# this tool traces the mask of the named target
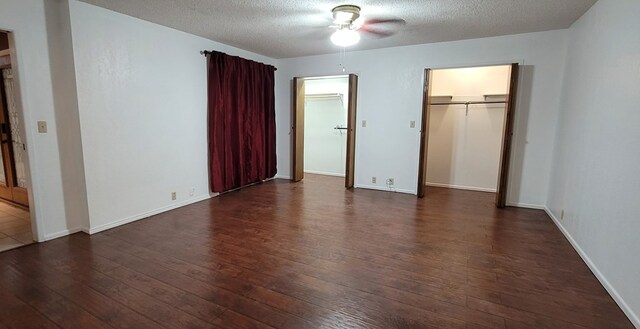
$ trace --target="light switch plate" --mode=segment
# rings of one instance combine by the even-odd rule
[[[47,133],[47,122],[45,121],[39,121],[37,122],[38,128],[38,133]]]
[[[367,124],[366,120],[362,120],[362,127],[366,127],[367,125]]]
[[[416,122],[414,121],[410,121],[410,128],[415,128],[416,124]]]

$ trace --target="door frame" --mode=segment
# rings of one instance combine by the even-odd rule
[[[431,96],[432,72],[436,69],[449,69],[475,67],[498,66],[510,66],[509,80],[509,84],[505,109],[505,118],[503,126],[503,136],[502,141],[495,201],[496,207],[501,208],[506,207],[506,201],[509,178],[509,172],[512,150],[516,110],[520,63],[516,62],[509,63],[469,66],[438,68],[428,68],[424,69],[422,115],[420,137],[417,196],[422,199],[425,195],[427,167],[429,127],[431,108],[430,110]]]
[[[9,96],[6,92],[6,85],[4,82],[3,75],[0,75],[0,106],[0,135],[0,151],[3,155],[2,165],[5,173],[6,186],[0,187],[0,192],[1,198],[5,201],[21,207],[29,208],[29,203],[27,189],[17,185],[15,158],[13,138],[11,128],[11,123],[9,117],[8,107],[9,103]],[[14,67],[10,64],[0,66],[0,73],[6,69],[12,69],[12,76],[14,73]],[[15,87],[15,79],[14,81],[14,89]]]
[[[418,198],[422,198],[425,196],[426,182],[427,164],[428,146],[430,116],[431,112],[430,108],[431,98],[431,82],[433,69],[428,68],[424,70],[423,90],[422,113],[420,135],[420,143],[418,171],[418,177],[417,194]]]
[[[347,119],[347,134],[346,157],[345,186],[345,188],[350,189],[354,187],[355,179],[355,145],[356,131],[355,131],[357,124],[356,120],[357,102],[358,76],[354,74],[349,74],[348,79],[349,81]]]
[[[304,83],[306,79],[341,77],[347,78],[349,83],[347,117],[347,132],[346,153],[345,188],[349,189],[354,187],[355,177],[356,133],[357,101],[358,75],[354,74],[347,74],[349,75],[302,77],[294,77],[292,81],[292,121],[291,132],[292,138],[292,172],[291,181],[298,182],[304,178],[304,137],[305,87]]]
[[[506,202],[508,182],[513,140],[516,105],[518,85],[520,68],[518,63],[511,63],[509,82],[508,97],[505,110],[505,116],[501,151],[498,180],[495,203],[498,208],[502,208],[506,207]]]
[[[304,78],[298,77],[293,77],[293,88],[292,92],[293,98],[292,125],[291,129],[292,135],[292,181],[297,182],[301,181],[304,177],[304,118],[305,96],[305,89]]]
[[[10,59],[14,83],[15,103],[19,113],[19,117],[20,121],[19,126],[22,132],[23,141],[26,145],[26,151],[23,153],[27,180],[27,197],[29,205],[29,211],[33,237],[35,241],[40,242],[46,241],[47,237],[44,231],[45,225],[43,221],[43,216],[40,216],[41,209],[39,203],[35,202],[39,193],[37,190],[37,177],[38,172],[33,170],[36,166],[35,160],[34,149],[29,146],[35,138],[35,132],[32,126],[26,124],[32,116],[32,111],[30,107],[22,100],[31,96],[28,90],[23,93],[22,78],[23,69],[20,53],[20,49],[16,49],[16,35],[18,31],[0,26],[0,31],[7,33],[9,41]]]

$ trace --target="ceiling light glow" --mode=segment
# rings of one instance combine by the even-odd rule
[[[331,41],[336,45],[343,47],[348,47],[356,44],[360,41],[360,37],[359,33],[353,30],[346,28],[342,28],[333,33],[331,37]]]
[[[339,11],[341,12],[335,12],[334,15],[334,22],[340,24],[351,22],[353,19],[354,14],[349,12],[345,12]]]

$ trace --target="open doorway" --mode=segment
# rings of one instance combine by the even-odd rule
[[[496,207],[506,206],[506,194],[514,115],[518,70],[518,64],[477,67],[440,69],[425,69],[425,81],[419,169],[418,176],[418,197],[424,197],[426,188],[430,186],[495,193]]]
[[[353,75],[339,76],[299,78],[294,78],[293,121],[292,131],[293,135],[293,181],[300,181],[307,174],[344,177],[345,187],[352,188],[354,184],[356,95],[357,89],[357,76]]]
[[[12,47],[11,36],[9,32],[0,31],[0,252],[28,244],[33,243],[33,237],[27,190],[27,169],[25,161],[26,155],[26,149],[23,140],[20,120],[21,116],[17,104],[17,92],[15,80],[12,55],[15,51]]]

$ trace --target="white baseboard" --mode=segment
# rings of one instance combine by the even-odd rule
[[[626,303],[616,290],[592,261],[561,223],[550,210],[545,206],[543,209],[561,231],[593,273],[618,305],[630,320],[636,328],[640,328],[640,319]]]
[[[416,192],[414,191],[402,189],[393,188],[393,187],[389,188],[385,186],[378,186],[362,184],[357,184],[353,187],[358,188],[360,188],[376,190],[390,192],[396,192],[410,194],[416,194]]]
[[[345,175],[343,174],[333,173],[318,171],[309,170],[305,170],[304,173],[314,174],[321,175],[331,176],[340,177],[345,177]]]
[[[218,194],[209,194],[201,196],[192,198],[187,200],[149,211],[125,218],[113,221],[112,222],[95,227],[91,228],[86,232],[89,234],[93,234],[113,228],[155,215],[161,213],[185,206],[191,204],[205,200],[209,199]]]
[[[39,241],[39,242],[43,242],[55,239],[69,235],[83,231],[87,231],[85,230],[87,229],[78,227],[78,228],[69,229],[60,231],[55,233],[45,235],[43,241]]]
[[[282,179],[291,180],[291,176],[287,175],[283,175],[277,174],[278,175],[274,176],[274,179]]]
[[[486,192],[490,192],[495,193],[496,189],[478,187],[468,186],[454,185],[450,184],[434,183],[427,182],[425,186],[440,187],[458,189],[474,191]]]
[[[515,207],[532,209],[541,210],[545,210],[546,208],[545,206],[541,205],[530,204],[524,203],[517,203],[507,202],[506,205],[511,207]]]

